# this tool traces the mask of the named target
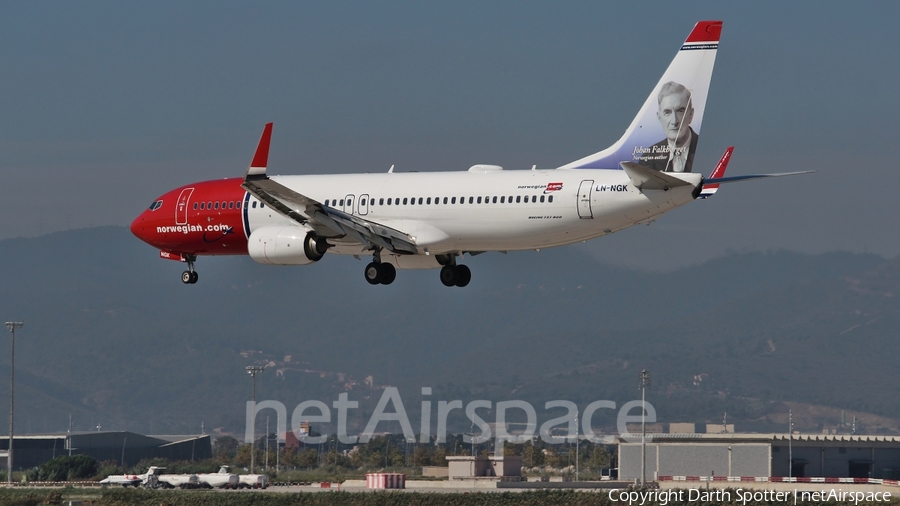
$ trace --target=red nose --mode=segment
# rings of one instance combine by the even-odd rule
[[[147,242],[146,221],[145,217],[146,211],[140,215],[131,223],[130,228],[132,234],[143,241]]]

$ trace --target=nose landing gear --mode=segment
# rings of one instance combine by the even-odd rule
[[[194,263],[196,259],[196,255],[185,255],[185,259],[188,265],[188,270],[184,271],[181,276],[181,279],[184,284],[195,284],[198,280],[198,273],[194,269]]]

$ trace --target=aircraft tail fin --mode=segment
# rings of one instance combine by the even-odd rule
[[[722,21],[700,21],[695,26],[661,78],[622,137],[611,147],[560,167],[560,169],[619,169],[622,162],[637,163],[658,171],[673,172],[691,172],[692,165],[702,122],[722,27]]]

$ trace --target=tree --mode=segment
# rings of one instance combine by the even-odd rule
[[[604,446],[598,445],[594,445],[587,459],[587,467],[593,471],[598,471],[605,467],[608,467],[610,460],[609,454]]]
[[[302,468],[308,468],[310,469],[316,467],[318,462],[318,453],[316,449],[308,448],[296,454],[295,459],[296,466]]]
[[[215,458],[224,461],[229,461],[234,458],[240,445],[239,441],[233,437],[229,436],[222,436],[215,440],[214,454]]]
[[[31,473],[31,478],[36,481],[66,481],[84,479],[90,478],[96,475],[98,471],[98,463],[94,458],[84,455],[76,455],[72,456],[61,456],[47,462],[38,467],[36,471]]]
[[[448,461],[446,460],[447,454],[447,449],[443,446],[437,446],[434,451],[432,455],[431,461],[431,465],[436,466],[440,466],[444,467],[448,466]]]

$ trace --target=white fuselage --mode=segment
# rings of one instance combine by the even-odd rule
[[[639,191],[623,170],[493,170],[486,171],[288,176],[270,176],[273,180],[297,192],[335,209],[408,233],[414,240],[420,254],[437,254],[455,252],[505,251],[535,249],[569,244],[605,235],[654,218],[692,200],[693,186],[682,186],[666,191]],[[293,223],[269,207],[259,207],[255,198],[248,196],[247,223],[250,232],[260,227]],[[367,253],[358,243],[337,241],[329,253],[360,255]],[[684,174],[678,176],[695,185],[700,183],[700,174]]]

